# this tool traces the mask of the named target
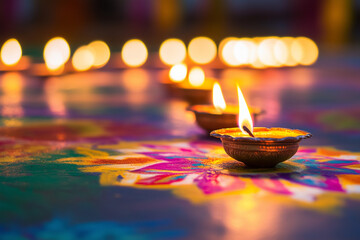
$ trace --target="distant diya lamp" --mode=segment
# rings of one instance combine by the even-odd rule
[[[184,81],[179,84],[178,87],[179,92],[183,99],[184,99],[191,104],[206,104],[211,102],[211,98],[212,86],[215,80],[211,78],[206,78],[203,69],[199,67],[193,67],[189,72],[188,81],[184,82]]]
[[[0,60],[1,58],[0,65],[0,71],[4,72],[9,71],[23,71],[28,69],[30,65],[31,61],[29,57],[25,56],[22,56],[22,49],[20,43],[15,39],[13,38],[8,40],[2,45],[1,49]]]
[[[229,128],[238,126],[238,121],[239,107],[234,105],[226,105],[219,83],[215,82],[213,86],[212,97],[213,105],[207,104],[189,106],[188,110],[194,112],[196,119],[197,124],[203,129],[209,132],[217,129],[224,128]],[[264,112],[259,108],[249,108],[255,122],[257,117]]]
[[[163,75],[159,76],[161,86],[165,89],[166,93],[167,93],[172,97],[176,97],[180,96],[180,94],[177,86],[180,82],[184,81],[187,75],[187,67],[185,64],[181,63],[180,64],[176,64],[171,67],[169,71],[163,72],[159,72]]]
[[[239,102],[238,128],[225,128],[212,131],[210,135],[221,139],[225,152],[233,158],[244,163],[247,167],[262,168],[270,168],[274,167],[279,163],[289,159],[298,151],[299,143],[302,139],[310,138],[312,135],[309,133],[301,130],[282,128],[271,128],[257,127],[253,128],[253,124],[251,116],[245,100],[239,87],[237,85]]]

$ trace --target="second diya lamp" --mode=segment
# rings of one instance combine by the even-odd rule
[[[274,167],[279,163],[288,160],[294,155],[295,155],[299,147],[299,142],[303,139],[309,138],[313,135],[309,133],[301,130],[282,128],[268,128],[260,127],[254,128],[249,110],[239,87],[238,88],[239,105],[238,128],[223,128],[211,132],[210,135],[221,139],[225,152],[231,157],[239,161],[243,162],[246,166],[256,168],[270,168]]]
[[[218,129],[223,128],[229,128],[238,126],[237,119],[239,112],[237,106],[229,105],[223,110],[217,108],[211,105],[193,105],[188,108],[189,111],[191,111],[195,114],[196,122],[200,127],[208,132]],[[264,113],[260,108],[249,108],[250,112],[255,123],[257,120],[258,116]]]
[[[237,119],[238,114],[239,116],[239,110],[238,106],[232,105],[226,105],[224,98],[221,91],[220,85],[216,81],[213,86],[212,95],[213,101],[213,105],[206,104],[189,106],[188,110],[194,112],[197,124],[203,129],[208,132],[218,129],[223,128],[229,128],[238,126]],[[258,116],[264,113],[260,108],[249,108],[250,112],[255,122],[257,120]]]

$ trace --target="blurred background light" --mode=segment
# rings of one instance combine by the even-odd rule
[[[171,38],[173,39],[168,39],[164,41],[161,45],[159,50],[159,54],[160,58],[163,63],[168,65],[172,65],[180,63],[184,61],[186,57],[186,47],[183,41],[179,39],[177,39]]]
[[[274,50],[275,44],[278,38],[274,37],[268,37],[260,42],[258,46],[258,57],[262,64],[263,64],[266,66],[279,66],[280,64],[275,57],[275,53]]]
[[[190,69],[188,79],[189,77],[189,82],[191,86],[199,87],[200,86],[204,83],[205,79],[205,74],[202,68],[200,67],[194,67]]]
[[[13,38],[11,38],[4,43],[1,49],[1,61],[6,65],[11,66],[17,64],[20,60],[22,55],[22,51],[20,43],[15,39]]]
[[[90,69],[94,63],[95,58],[92,52],[89,48],[88,46],[81,46],[75,51],[73,56],[72,59],[72,64],[75,70],[80,71],[85,71]]]
[[[110,49],[108,46],[104,41],[97,40],[92,42],[88,45],[90,52],[91,50],[93,57],[94,55],[94,60],[93,67],[98,68],[100,68],[106,65],[110,58]]]
[[[126,42],[123,47],[121,53],[122,59],[125,64],[131,67],[139,67],[143,65],[146,61],[148,56],[148,52],[146,46],[141,40],[137,39],[131,39]]]
[[[193,39],[189,42],[188,48],[188,52],[190,59],[194,62],[198,64],[205,64],[209,63],[215,59],[217,52],[217,47],[214,41],[211,39],[207,37],[197,37]]]
[[[235,56],[235,46],[237,43],[238,39],[230,38],[225,41],[223,46],[220,55],[221,53],[221,58],[224,63],[229,66],[238,66],[241,64]]]
[[[185,79],[187,75],[187,66],[184,64],[174,64],[176,65],[172,66],[169,72],[169,78],[174,82],[180,82],[184,80],[186,80]]]
[[[317,60],[319,52],[318,48],[314,41],[308,38],[304,37],[296,37],[291,46],[291,52],[293,57],[299,64],[306,65],[310,65],[314,63]]]
[[[43,55],[46,66],[51,70],[55,70],[61,68],[63,64],[64,64],[69,60],[70,56],[70,49],[69,45],[65,39],[61,37],[56,37],[51,39],[45,44],[44,51]]]

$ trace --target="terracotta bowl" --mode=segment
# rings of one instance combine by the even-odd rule
[[[214,130],[222,128],[229,128],[237,126],[238,115],[237,111],[238,109],[237,105],[232,107],[235,108],[235,111],[222,113],[217,111],[213,106],[209,105],[195,105],[188,108],[188,110],[194,112],[196,119],[197,124],[203,129],[209,133]],[[250,108],[250,112],[255,123],[256,123],[258,116],[265,112],[258,108]]]
[[[297,151],[299,147],[299,142],[303,139],[309,138],[312,136],[310,133],[300,130],[281,128],[254,128],[254,138],[242,133],[239,128],[231,128],[215,130],[210,133],[210,135],[221,139],[225,151],[228,155],[237,160],[243,162],[246,166],[256,168],[270,168],[274,167],[279,163],[290,159]]]

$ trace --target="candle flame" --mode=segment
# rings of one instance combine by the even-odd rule
[[[205,79],[205,74],[202,68],[200,67],[193,67],[189,72],[189,82],[191,86],[198,87],[202,85],[204,83]]]
[[[226,104],[222,93],[221,88],[218,82],[215,82],[213,88],[213,104],[216,109],[221,112],[225,110],[226,108]]]
[[[238,98],[239,104],[239,108],[238,125],[240,129],[244,134],[247,134],[252,135],[248,133],[245,128],[247,128],[252,134],[253,132],[253,124],[252,120],[251,115],[250,113],[244,97],[239,86],[237,84]]]
[[[1,59],[4,64],[8,66],[11,66],[17,64],[20,60],[22,55],[22,51],[20,43],[15,39],[13,38],[8,40],[3,44],[3,45],[1,49]]]

